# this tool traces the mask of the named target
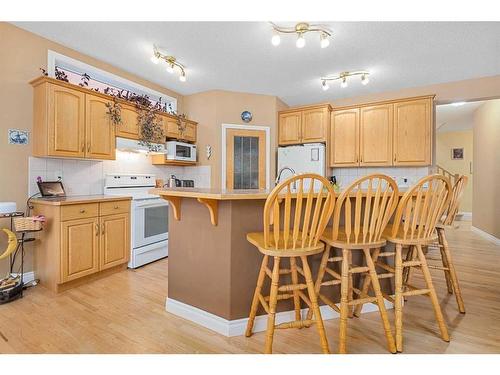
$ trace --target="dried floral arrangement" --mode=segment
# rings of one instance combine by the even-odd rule
[[[158,143],[163,143],[164,137],[163,124],[161,119],[157,115],[157,111],[153,108],[136,107],[139,109],[138,113],[138,123],[140,131],[139,138],[139,144],[148,147],[150,152],[155,152],[160,151]]]
[[[183,135],[186,129],[186,124],[185,119],[186,121],[186,115],[184,114],[180,114],[175,113],[174,115],[175,115],[177,119],[177,123],[178,129],[181,135]]]
[[[116,98],[114,98],[112,103],[107,101],[106,105],[107,109],[107,114],[109,115],[112,122],[115,126],[122,124],[121,111],[121,106],[118,102],[117,104]]]

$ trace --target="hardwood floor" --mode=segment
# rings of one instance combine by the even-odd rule
[[[265,332],[254,334],[251,338],[239,337],[227,338],[166,312],[164,308],[167,289],[167,259],[136,270],[125,271],[57,295],[39,286],[27,291],[23,299],[0,307],[0,353],[261,353],[264,348]],[[442,342],[434,319],[430,300],[424,297],[413,297],[404,305],[404,353],[500,353],[500,248],[471,232],[469,224],[462,224],[461,228],[447,232],[461,284],[467,313],[463,315],[458,312],[454,296],[447,295],[444,275],[438,271],[431,271],[451,335],[451,343]],[[388,353],[378,313],[369,313],[348,321],[348,353]],[[280,330],[275,333],[274,353],[320,353],[320,346],[315,327],[298,330]],[[338,341],[338,319],[324,322],[332,352],[336,352]],[[414,277],[416,285],[424,280]],[[393,325],[392,310],[388,310]]]

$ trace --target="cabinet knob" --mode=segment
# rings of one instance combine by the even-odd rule
[[[84,209],[80,209],[79,213],[80,211],[80,213],[84,213],[87,211]]]
[[[119,206],[114,206],[114,209],[119,209]]]

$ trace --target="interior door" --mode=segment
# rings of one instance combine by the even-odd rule
[[[81,158],[85,156],[85,94],[76,90],[51,84],[49,85],[48,124],[48,129],[49,143],[48,152],[50,156],[76,157]]]
[[[383,166],[392,165],[392,143],[393,121],[393,104],[388,104],[366,107],[362,107],[360,113],[360,166]]]
[[[86,157],[98,159],[115,159],[115,150],[116,146],[115,141],[115,126],[111,123],[111,119],[107,112],[108,110],[106,106],[109,100],[96,96],[86,94],[86,145]]]
[[[130,238],[129,213],[124,213],[101,217],[100,222],[101,236],[100,247],[100,269],[103,270],[124,263],[128,262],[130,251]]]
[[[226,129],[226,182],[225,184],[227,189],[266,189],[266,132],[263,130],[254,130]]]

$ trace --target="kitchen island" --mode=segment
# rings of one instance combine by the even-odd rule
[[[168,297],[166,303],[167,311],[197,323],[227,336],[244,335],[247,320],[261,262],[263,256],[258,249],[246,240],[247,233],[263,231],[263,208],[270,190],[234,190],[183,188],[167,188],[165,189],[153,189],[149,193],[158,195],[170,202],[168,281]],[[293,319],[293,305],[291,300],[278,303],[277,323]],[[263,309],[258,312],[253,331],[265,331],[267,317]],[[330,307],[322,306],[323,320],[339,316]],[[314,277],[319,266],[321,254],[311,258],[311,266]],[[339,288],[331,288],[327,292],[334,301],[338,300]],[[363,306],[365,311],[373,311],[377,308],[371,304]],[[284,280],[289,275],[283,275]]]

